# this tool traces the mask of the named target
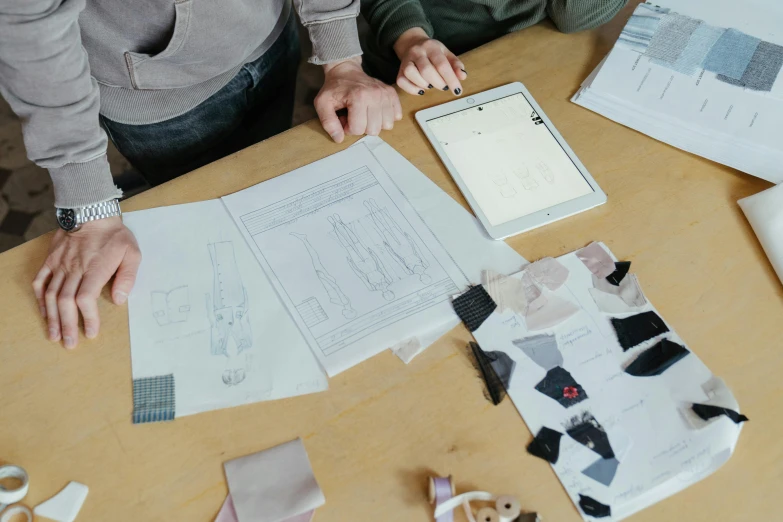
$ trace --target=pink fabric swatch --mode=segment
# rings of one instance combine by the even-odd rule
[[[599,244],[595,242],[576,252],[577,256],[596,277],[605,278],[612,274],[615,270],[615,265],[613,260],[609,254]]]
[[[214,522],[239,522],[236,513],[231,495],[230,493],[226,498],[223,505]],[[315,510],[309,511],[288,519],[282,522],[311,522],[314,516]]]
[[[579,312],[582,309],[570,301],[559,297],[554,294],[544,294],[537,301],[545,300],[543,306],[535,310],[530,309],[525,318],[527,328],[531,331],[543,330],[557,325]],[[534,303],[531,303],[531,309]]]
[[[525,269],[528,274],[530,274],[534,281],[540,285],[546,286],[550,290],[556,290],[562,286],[568,278],[569,274],[569,270],[554,258],[550,257],[545,257],[533,263]]]

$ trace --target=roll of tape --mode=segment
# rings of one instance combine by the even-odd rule
[[[479,510],[476,515],[476,522],[501,522],[500,518],[497,511],[493,508],[489,507],[484,507]]]
[[[496,501],[496,510],[500,518],[500,522],[510,522],[515,520],[521,515],[521,502],[516,498],[509,495],[500,495]]]
[[[0,480],[10,478],[18,479],[21,483],[20,487],[13,489],[6,489],[0,486],[0,504],[12,504],[21,501],[27,495],[29,487],[29,477],[26,471],[22,467],[11,465],[0,466]]]
[[[8,508],[0,515],[0,522],[8,522],[17,515],[22,514],[26,515],[27,519],[27,522],[33,522],[33,515],[30,509],[23,505],[16,505]]]

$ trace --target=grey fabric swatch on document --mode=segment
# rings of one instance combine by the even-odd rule
[[[702,22],[696,19],[676,13],[671,13],[662,19],[658,29],[652,38],[645,55],[653,59],[657,59],[670,64],[675,62],[680,56],[685,49],[691,37],[694,32]]]
[[[685,48],[674,63],[670,63],[659,60],[652,60],[657,64],[665,66],[683,74],[691,76],[695,75],[701,70],[703,62],[714,45],[727,29],[721,28],[702,23],[695,29],[688,42]]]
[[[555,335],[539,335],[511,341],[513,344],[520,349],[532,360],[546,371],[548,371],[558,366],[563,366],[564,362],[562,354],[559,350]]]
[[[741,78],[737,80],[721,74],[718,75],[718,79],[724,82],[754,90],[767,92],[771,91],[783,65],[783,47],[766,41],[761,41],[759,44]]]
[[[669,12],[669,8],[663,8],[644,3],[638,6],[623,29],[618,40],[618,45],[641,53],[645,52],[653,36],[657,30],[661,19]]]
[[[760,38],[753,37],[735,29],[727,29],[714,45],[705,59],[703,67],[707,70],[731,79],[740,80],[745,72],[757,48],[761,42]]]

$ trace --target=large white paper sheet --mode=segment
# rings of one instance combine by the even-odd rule
[[[144,259],[129,299],[129,315],[133,379],[174,374],[177,417],[225,407],[325,390],[329,384],[305,341],[219,199],[192,204],[164,207],[124,214],[124,221],[137,238]]]
[[[466,287],[469,281],[366,146],[357,146],[224,198],[224,203],[327,373],[332,377],[419,331],[447,322],[454,314],[450,304],[450,296]]]
[[[607,315],[599,311],[589,292],[593,284],[590,270],[572,253],[558,259],[570,272],[566,284],[552,293],[579,306],[581,311],[554,328],[532,332],[527,330],[524,317],[510,310],[492,314],[473,334],[483,350],[505,352],[516,364],[507,391],[531,432],[536,435],[544,426],[562,433],[559,459],[553,468],[573,501],[578,505],[580,493],[611,507],[612,516],[605,520],[620,520],[687,487],[717,470],[733,452],[742,427],[723,416],[704,423],[689,411],[691,403],[714,403],[723,407],[738,409],[731,391],[692,352],[657,377],[635,377],[625,373],[622,368],[661,338],[656,338],[624,352],[609,321],[610,317],[627,317],[634,314]],[[534,388],[548,373],[512,342],[543,334],[555,334],[562,360],[560,364],[586,392],[588,398],[567,408]],[[602,459],[597,454],[565,434],[569,421],[589,411],[605,430],[620,466],[608,487],[582,472]],[[672,341],[688,347],[675,331],[666,336]],[[655,310],[649,302],[641,311]]]

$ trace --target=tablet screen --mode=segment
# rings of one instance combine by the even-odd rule
[[[519,93],[427,121],[431,130],[490,223],[497,226],[594,192],[592,188],[529,103],[523,94]]]

